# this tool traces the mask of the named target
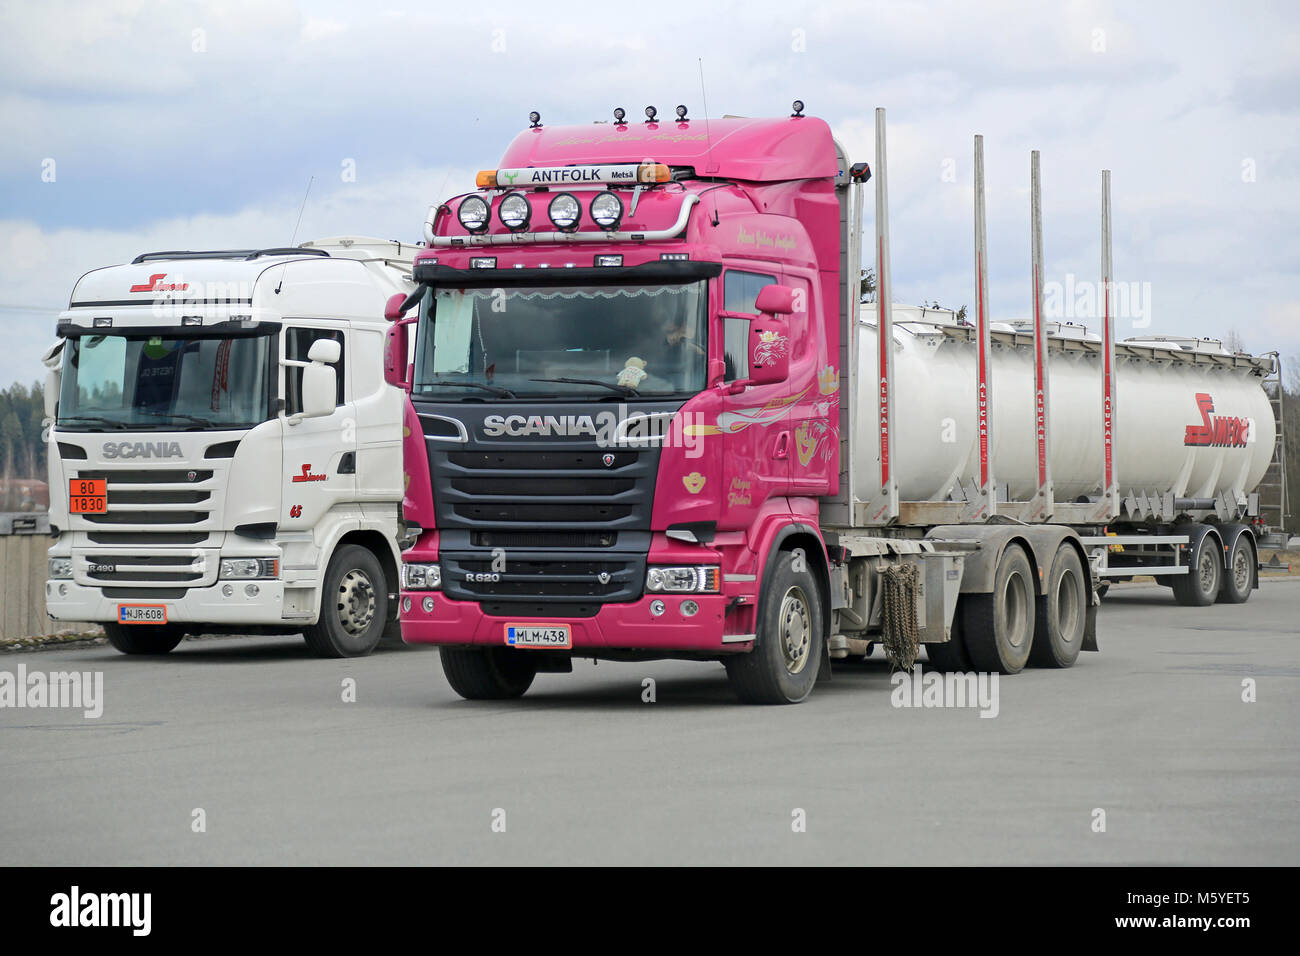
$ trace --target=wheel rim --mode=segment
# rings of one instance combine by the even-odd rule
[[[1081,610],[1078,584],[1074,571],[1070,569],[1065,571],[1058,581],[1056,597],[1056,606],[1058,630],[1066,642],[1072,641],[1077,629]]]
[[[1016,649],[1022,648],[1027,641],[1028,604],[1026,586],[1023,576],[1017,572],[1008,577],[1004,593],[1004,600],[1006,624],[1006,636],[1009,644]]]
[[[1207,594],[1216,589],[1217,581],[1216,557],[1211,548],[1207,547],[1202,552],[1198,566],[1198,574],[1201,591]]]
[[[810,655],[812,632],[811,614],[808,599],[801,588],[795,587],[789,590],[782,600],[778,620],[779,642],[786,671],[792,675],[800,674],[807,665]]]
[[[1233,577],[1236,590],[1240,593],[1246,591],[1250,584],[1251,571],[1250,564],[1250,547],[1240,547],[1233,559]]]
[[[354,636],[362,633],[369,627],[375,616],[375,592],[369,576],[361,569],[352,569],[345,574],[340,582],[337,607],[339,622],[347,633]]]

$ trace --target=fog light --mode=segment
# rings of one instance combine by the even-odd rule
[[[649,607],[651,614],[657,617],[663,615],[666,608],[665,603],[661,600],[655,599],[657,600],[652,601]]]
[[[222,587],[222,592],[225,597],[229,598],[234,595],[234,590],[233,585],[227,584]]]
[[[681,604],[680,609],[683,615],[687,617],[693,616],[699,611],[699,607],[698,603],[692,600],[687,600]]]
[[[68,592],[68,586],[65,584],[60,584],[58,589],[60,596],[66,596]]]
[[[244,590],[246,595],[249,597],[255,597],[259,594],[260,590],[258,585],[250,583],[246,585]]]
[[[408,613],[410,612],[412,604],[411,599],[408,597],[403,598],[401,607],[403,612]]]
[[[425,613],[431,613],[434,608],[434,598],[427,596],[422,601],[421,607]]]
[[[527,198],[521,193],[515,192],[507,195],[501,202],[498,208],[498,216],[504,226],[513,231],[522,231],[528,227],[531,211]]]
[[[602,229],[608,230],[617,229],[623,214],[623,205],[621,200],[615,193],[607,191],[602,193],[598,193],[592,201],[589,209],[591,217]]]
[[[490,212],[487,202],[481,197],[476,195],[471,195],[462,201],[458,209],[458,218],[462,226],[472,233],[478,233],[487,230]]]
[[[551,221],[559,231],[566,232],[571,231],[577,228],[581,214],[581,205],[575,197],[568,193],[560,193],[552,199],[548,207],[548,214]]]

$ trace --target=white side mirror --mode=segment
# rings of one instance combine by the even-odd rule
[[[45,417],[50,420],[55,419],[61,386],[61,369],[65,340],[60,340],[48,349],[42,356],[42,363],[47,367],[47,371],[43,393],[44,411]]]
[[[327,416],[333,413],[336,407],[337,371],[331,366],[314,360],[311,365],[303,369],[302,380],[302,415],[306,418],[311,418]],[[317,342],[311,349],[312,353],[316,352],[316,345],[333,344],[337,361],[338,343],[325,343]]]
[[[337,364],[341,356],[341,344],[335,340],[322,338],[314,341],[309,349],[308,356],[309,361],[333,365]]]

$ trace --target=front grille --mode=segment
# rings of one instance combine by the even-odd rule
[[[183,598],[187,592],[187,588],[134,588],[104,587],[102,592],[106,598],[116,599],[137,600],[148,599],[159,600]]]
[[[188,554],[166,555],[119,555],[89,555],[84,558],[88,567],[87,574],[90,579],[99,582],[193,583],[203,578],[203,570],[194,568],[195,557]],[[99,570],[104,568],[112,568],[112,570]]]
[[[136,504],[140,505],[161,504],[199,504],[207,501],[211,497],[211,493],[206,491],[164,491],[110,491],[108,495],[108,504]]]
[[[503,567],[490,555],[440,552],[444,588],[449,597],[459,600],[533,601],[540,598],[583,599],[599,602],[633,601],[640,597],[645,571],[645,560],[642,555],[613,553],[598,560],[591,560],[584,557],[542,553],[505,553]]]
[[[203,511],[110,511],[102,514],[86,514],[81,516],[87,521],[97,524],[194,524],[207,519],[209,512]]]
[[[476,547],[495,548],[606,548],[617,544],[618,535],[614,533],[586,532],[473,532],[470,536],[471,543]]]
[[[604,452],[597,450],[581,450],[577,451],[495,451],[473,452],[464,451],[447,453],[449,463],[459,468],[476,471],[491,470],[612,470],[635,464],[641,455],[636,451],[620,451],[612,453],[614,460],[612,465],[606,466],[603,461]]]
[[[163,546],[174,545],[179,546],[199,544],[206,541],[208,534],[204,532],[130,532],[108,531],[91,531],[87,533],[89,541],[96,544],[126,546],[144,545],[149,546]]]
[[[527,523],[608,523],[629,517],[633,512],[633,505],[562,503],[530,505],[510,501],[492,502],[476,502],[457,504],[452,510],[455,515],[470,522]]]
[[[80,516],[90,525],[190,526],[209,520],[215,488],[202,486],[215,476],[214,469],[162,468],[118,468],[102,468],[80,471],[75,477],[79,479],[101,479],[107,481],[107,511],[99,514],[84,514]],[[194,541],[167,541],[176,544],[195,543],[207,536],[200,533]],[[107,540],[96,540],[96,543],[114,543]],[[133,544],[145,542],[122,542]]]
[[[479,604],[484,615],[504,617],[512,619],[544,618],[554,620],[558,618],[574,619],[595,617],[600,608],[600,604],[577,604],[565,602],[547,602],[513,603],[484,601]]]

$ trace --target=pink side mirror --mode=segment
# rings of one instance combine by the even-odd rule
[[[762,288],[757,295],[755,307],[756,311],[760,313],[775,315],[789,315],[795,312],[795,290],[791,287],[779,285],[769,285]]]
[[[403,318],[405,314],[402,307],[408,297],[401,293],[396,293],[387,300],[384,312],[384,316],[386,320],[393,321],[399,320]]]

